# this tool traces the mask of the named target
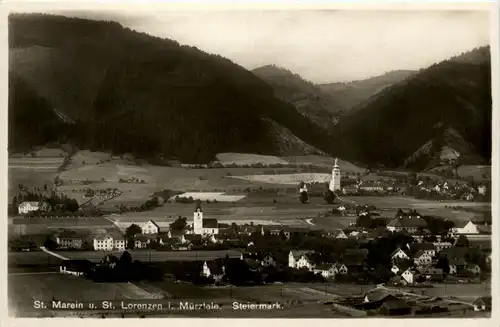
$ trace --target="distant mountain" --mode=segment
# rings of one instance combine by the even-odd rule
[[[252,70],[255,75],[268,83],[273,88],[275,96],[284,101],[293,105],[301,113],[315,123],[325,128],[329,128],[337,123],[338,117],[342,112],[342,108],[333,97],[323,91],[312,83],[303,79],[300,75],[294,73],[286,69],[273,65],[268,65]]]
[[[297,111],[295,107],[275,97],[273,88],[245,69],[218,55],[210,55],[190,46],[181,46],[177,42],[136,32],[111,21],[98,21],[39,14],[14,14],[9,17],[9,151],[53,142],[71,142],[81,148],[118,153],[132,153],[139,157],[159,159],[175,157],[187,162],[204,162],[214,159],[214,155],[221,152],[246,152],[260,154],[287,155],[330,152],[331,136]]]
[[[390,167],[404,166],[417,169],[423,169],[437,162],[444,152],[457,152],[462,159],[474,162],[487,161],[491,160],[492,114],[490,47],[481,47],[467,53],[449,59],[422,70],[404,80],[389,87],[366,102],[364,106],[352,114],[343,118],[333,133],[339,149],[346,159],[355,160],[374,165],[380,164]]]
[[[340,107],[342,107],[345,112],[349,114],[355,111],[356,107],[388,87],[400,82],[413,75],[417,72],[416,71],[406,70],[397,70],[378,76],[362,80],[347,82],[341,82],[317,85],[321,90],[336,100]]]

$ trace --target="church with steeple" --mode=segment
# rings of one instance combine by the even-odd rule
[[[340,167],[339,167],[337,158],[336,157],[335,162],[332,170],[332,174],[330,182],[329,189],[333,192],[342,190],[341,189],[341,185],[340,181],[341,181]]]
[[[200,235],[214,235],[219,233],[218,223],[218,219],[207,219],[203,217],[203,213],[200,202],[198,202],[195,209],[193,216],[193,233]]]

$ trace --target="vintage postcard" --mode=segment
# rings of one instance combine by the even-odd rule
[[[276,5],[163,6],[159,3],[110,5],[87,2],[79,6],[61,3],[10,3],[5,14],[8,42],[8,128],[8,201],[6,270],[9,317],[14,318],[337,318],[346,321],[359,318],[481,318],[479,324],[492,324],[498,294],[496,245],[498,208],[498,164],[493,134],[494,106],[498,106],[498,16],[493,3],[437,6],[337,5],[296,6]]]

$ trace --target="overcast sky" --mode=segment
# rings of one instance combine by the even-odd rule
[[[323,83],[361,79],[382,74],[388,71],[402,69],[419,69],[457,54],[489,43],[489,19],[487,11],[348,11],[344,10],[306,11],[206,11],[202,12],[190,11],[148,12],[141,11],[71,12],[70,16],[115,20],[130,28],[153,35],[175,39],[180,43],[195,46],[207,52],[219,54],[249,69],[269,64],[275,64],[288,69],[315,83]]]

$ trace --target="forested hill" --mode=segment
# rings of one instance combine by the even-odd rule
[[[279,144],[288,143],[287,150],[299,155],[306,151],[301,142],[290,145],[293,140],[279,140],[274,126],[286,128],[301,140],[317,149],[328,152],[332,143],[328,133],[305,118],[291,105],[275,97],[271,87],[250,72],[222,57],[205,53],[193,47],[180,45],[176,42],[133,31],[114,22],[98,21],[39,14],[14,14],[9,16],[9,151],[56,141],[71,141],[82,148],[111,151],[117,153],[130,152],[140,157],[176,157],[189,162],[209,161],[218,152],[245,152],[265,154],[283,154]]]
[[[253,73],[273,87],[276,96],[282,100],[294,105],[298,111],[318,125],[328,129],[335,125],[342,112],[343,107],[338,104],[335,98],[324,92],[318,87],[302,78],[301,76],[281,67],[274,65],[267,65],[252,70]]]
[[[418,162],[418,169],[425,167],[438,156],[443,147],[454,149],[462,149],[461,158],[482,158],[486,163],[491,159],[492,115],[490,47],[483,47],[433,65],[386,89],[372,99],[367,101],[364,106],[350,116],[343,118],[335,132],[336,138],[345,158],[373,164],[382,164],[389,167],[398,167],[410,162]],[[425,151],[425,159],[419,157],[425,144],[430,144],[430,151]],[[454,138],[448,137],[449,131],[453,131]],[[418,149],[420,154],[415,155]]]

